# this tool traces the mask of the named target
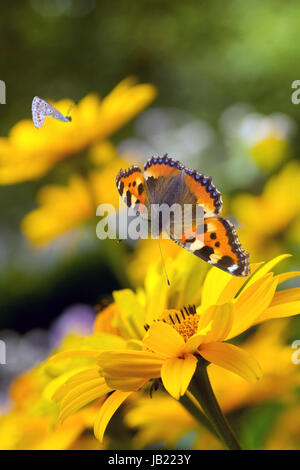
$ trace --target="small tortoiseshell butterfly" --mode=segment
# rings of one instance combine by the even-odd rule
[[[221,194],[212,183],[211,177],[207,177],[171,158],[167,154],[162,157],[156,156],[150,158],[144,165],[144,174],[138,166],[134,165],[125,170],[120,170],[116,179],[117,189],[128,207],[133,207],[136,213],[141,213],[144,206],[148,210],[151,204],[166,204],[170,206],[175,203],[182,205],[189,204],[201,206],[204,212],[204,234],[198,235],[195,227],[191,227],[191,237],[186,233],[177,239],[170,232],[170,238],[182,247],[209,263],[233,275],[240,276],[246,276],[250,274],[249,263],[249,255],[242,247],[232,224],[226,219],[219,217],[222,207],[222,201]]]

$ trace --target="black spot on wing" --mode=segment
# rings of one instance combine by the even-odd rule
[[[217,263],[220,267],[227,268],[233,265],[234,264],[234,260],[229,256],[223,256]]]
[[[140,196],[143,192],[144,190],[144,186],[141,182],[138,186],[138,192]]]
[[[214,252],[214,249],[208,246],[203,246],[202,248],[195,251],[194,252],[195,255],[200,257],[206,261],[210,260],[210,254],[211,256]]]
[[[131,198],[132,196],[130,191],[128,190],[127,189],[126,196],[126,203],[129,208],[131,205]]]

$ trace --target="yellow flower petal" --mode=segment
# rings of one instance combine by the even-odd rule
[[[143,386],[145,386],[148,381],[148,379],[145,380],[144,378],[136,377],[121,377],[109,376],[105,375],[105,379],[107,386],[114,390],[129,391],[136,391],[140,390]]]
[[[251,264],[251,274],[246,277],[235,277],[215,267],[211,268],[205,279],[203,287],[201,303],[201,310],[204,310],[211,305],[220,304],[232,301],[237,293],[262,263],[257,263],[255,264]]]
[[[76,387],[67,394],[61,403],[61,407],[60,414],[58,419],[62,422],[68,417],[73,414],[86,405],[97,399],[102,397],[112,390],[108,387],[103,378],[99,378]]]
[[[114,132],[148,105],[155,97],[157,93],[155,87],[149,84],[136,84],[133,78],[129,77],[117,85],[108,96],[103,99],[98,115],[99,125],[99,133],[103,139]]]
[[[200,346],[200,353],[206,360],[231,371],[251,382],[257,381],[262,375],[261,369],[255,358],[246,351],[238,347],[228,343],[217,342],[206,344]]]
[[[52,397],[53,400],[60,401],[60,412],[59,419],[61,422],[87,404],[105,395],[111,390],[105,382],[104,378],[100,376],[98,367],[94,366],[73,373],[56,391]]]
[[[300,288],[293,288],[276,292],[272,301],[269,307],[257,318],[256,323],[259,323],[266,320],[274,318],[281,318],[296,315],[300,313]]]
[[[274,278],[277,279],[279,285],[284,282],[292,278],[296,277],[300,277],[300,271],[289,271],[291,272],[282,273],[275,276]]]
[[[92,162],[97,166],[102,167],[105,165],[113,163],[114,161],[118,159],[118,154],[115,146],[109,141],[105,140],[106,141],[101,141],[97,143],[92,147],[91,146],[89,157]]]
[[[221,293],[218,298],[217,303],[221,304],[227,302],[232,301],[236,295],[240,290],[242,287],[247,285],[248,280],[251,276],[263,263],[255,263],[250,265],[251,274],[249,276],[243,277],[230,276],[230,279],[226,286],[223,289]]]
[[[222,305],[215,305],[211,306],[204,312],[200,315],[199,328],[200,334],[203,327],[204,329],[206,325],[210,325],[209,329],[206,333],[203,342],[205,343],[217,341],[221,341],[226,338],[229,334],[231,330],[233,324],[234,314],[234,307],[233,303],[225,303]]]
[[[176,357],[182,354],[185,346],[184,340],[181,336],[173,327],[168,324],[161,321],[158,321],[151,325],[145,336],[143,340],[144,345],[151,350],[155,351],[157,353],[167,357]]]
[[[125,289],[113,292],[113,296],[115,301],[119,308],[121,321],[120,322],[123,328],[122,330],[127,337],[131,338],[136,338],[140,339],[143,338],[145,331],[143,326],[145,322],[145,314],[143,306],[140,303],[136,294],[129,289]]]
[[[284,254],[279,256],[264,264],[261,268],[257,269],[257,270],[251,278],[248,283],[248,287],[254,283],[259,279],[261,278],[270,271],[279,263],[283,260],[291,256],[290,254]]]
[[[185,345],[184,349],[184,353],[195,353],[201,343],[205,337],[205,334],[200,333],[196,333],[188,339]]]
[[[118,377],[144,378],[147,379],[159,377],[161,368],[163,362],[163,358],[151,352],[146,351],[132,350],[112,350],[110,351],[104,351],[99,354],[97,361],[105,376]]]
[[[232,279],[232,275],[221,270],[217,268],[213,267],[209,271],[205,279],[203,286],[201,302],[201,306],[204,310],[211,305],[216,304],[220,295],[227,285]]]
[[[75,175],[71,177],[67,186],[53,185],[49,185],[42,188],[38,194],[38,202],[40,207],[30,212],[23,218],[22,224],[22,229],[29,240],[35,244],[40,244],[47,243],[55,237],[79,225],[93,216],[93,205],[89,185],[85,180]]]
[[[276,290],[277,282],[270,273],[259,279],[249,287],[248,285],[239,297],[238,297],[234,307],[234,322],[230,333],[227,337],[227,339],[234,337],[251,327],[262,313],[270,304]]]
[[[287,303],[299,301],[300,299],[300,287],[295,288],[287,289],[276,292],[270,306],[276,306]]]
[[[73,376],[83,371],[92,369],[90,365],[79,368],[73,369],[61,374],[55,378],[43,389],[42,396],[48,400],[53,400],[57,401],[61,399],[64,394],[64,392],[60,398],[60,391],[65,389],[65,385],[68,380]],[[56,400],[56,396],[58,397]]]
[[[147,297],[146,312],[145,322],[149,324],[158,319],[158,317],[168,304],[168,297],[170,289],[166,282],[162,282],[162,276],[161,267],[159,263],[155,263],[150,265],[148,269],[146,274],[144,283],[145,289],[145,293]],[[167,268],[170,276],[169,264],[167,262]],[[153,240],[156,244],[157,244],[157,240]]]
[[[161,378],[164,386],[168,393],[178,400],[180,396],[184,395],[188,387],[196,368],[197,363],[197,359],[193,355],[189,354],[182,359],[176,358],[167,359],[164,363],[161,370]]]
[[[99,412],[95,421],[94,428],[94,432],[97,439],[102,443],[104,433],[109,422],[111,418],[116,411],[122,404],[133,392],[128,392],[116,391],[110,395],[103,404]]]
[[[69,350],[60,352],[56,354],[55,354],[48,359],[47,363],[55,362],[61,360],[68,359],[76,357],[89,357],[94,358],[98,356],[100,351],[95,349],[95,350],[82,349],[79,349],[75,350]]]
[[[99,366],[87,366],[79,370],[76,369],[75,371],[73,370],[59,376],[60,381],[58,386],[53,388],[54,390],[50,398],[55,401],[61,401],[68,392],[74,387],[81,384],[91,380],[96,379],[100,377],[99,372]],[[54,379],[51,383],[57,383],[57,379]],[[64,378],[64,381],[62,382],[61,378]]]

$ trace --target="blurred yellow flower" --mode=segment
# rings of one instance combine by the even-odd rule
[[[248,157],[252,159],[261,170],[268,172],[275,170],[289,155],[291,146],[290,141],[295,129],[295,125],[292,119],[287,115],[280,113],[274,113],[269,115],[265,115],[252,111],[248,106],[238,105],[234,105],[225,111],[223,118],[223,125],[233,140],[232,144],[237,145],[236,140],[237,136]]]
[[[94,412],[93,407],[73,415],[69,421],[53,428],[53,421],[55,414],[55,409],[44,410],[44,413],[38,413],[34,411],[35,404],[41,399],[42,388],[45,384],[45,379],[38,368],[23,374],[12,383],[9,394],[11,402],[10,411],[0,415],[0,450],[65,450],[76,446],[82,435],[87,429],[91,428]],[[91,434],[85,443],[87,447],[93,445],[99,448],[99,444]]]
[[[74,447],[84,431],[90,427],[92,414],[93,410],[91,408],[88,412],[84,411],[72,416],[68,422],[57,426],[53,430],[52,422],[54,418],[47,416],[33,415],[26,410],[15,410],[8,414],[0,417],[0,450],[67,450]],[[87,448],[91,445],[99,447],[99,443],[90,434],[89,439],[86,443]]]
[[[70,179],[68,186],[54,185],[45,186],[39,192],[37,198],[40,207],[34,210],[25,216],[22,222],[22,229],[29,240],[35,244],[42,244],[48,242],[57,236],[85,222],[94,216],[95,211],[92,199],[91,190],[88,182],[78,175],[73,175]]]
[[[277,134],[275,129],[274,135],[270,135],[259,141],[253,144],[253,145],[249,150],[252,157],[259,167],[264,170],[270,171],[278,167],[281,162],[285,159],[289,152],[290,148],[289,141]]]
[[[133,444],[134,448],[141,449],[160,442],[164,443],[165,448],[174,449],[179,439],[186,433],[196,430],[198,431],[199,426],[197,422],[189,412],[176,400],[165,394],[159,392],[152,396],[151,400],[143,394],[136,396],[134,400],[129,401],[129,410],[127,410],[124,418],[127,425],[137,431],[133,439]]]
[[[83,225],[96,216],[96,209],[99,204],[104,203],[112,204],[117,209],[119,197],[114,184],[115,176],[124,162],[120,159],[116,158],[111,161],[109,165],[104,166],[103,169],[95,169],[88,174],[85,178],[79,175],[75,175],[71,176],[66,186],[58,185],[49,185],[45,186],[38,192],[37,199],[39,207],[26,215],[23,219],[21,225],[23,231],[26,236],[33,244],[38,245],[44,244],[49,242],[59,235],[63,234],[76,227]]]
[[[136,84],[132,78],[127,78],[115,87],[110,94],[101,101],[95,94],[88,95],[72,108],[72,122],[67,125],[53,119],[48,119],[44,127],[38,131],[30,120],[19,121],[11,130],[7,138],[0,138],[0,184],[4,185],[17,183],[41,177],[57,163],[83,151],[88,147],[106,138],[112,134],[128,121],[144,109],[156,96],[156,88],[149,84]],[[70,100],[63,100],[54,104],[57,109],[64,111],[72,104]]]
[[[167,260],[167,268],[170,274],[171,284],[169,289],[156,265],[152,266],[146,279],[144,289],[140,289],[135,293],[127,289],[115,292],[114,296],[117,306],[115,324],[127,340],[122,348],[120,343],[116,349],[107,347],[101,351],[92,348],[66,351],[53,357],[51,361],[85,355],[92,360],[87,369],[77,372],[56,390],[54,396],[56,400],[61,402],[61,420],[84,405],[112,391],[101,407],[94,424],[95,435],[101,441],[108,422],[116,410],[133,392],[138,390],[153,379],[160,378],[166,390],[174,397],[178,399],[185,394],[196,368],[198,358],[201,357],[250,381],[256,381],[261,375],[260,366],[248,351],[224,341],[234,338],[254,325],[269,319],[296,315],[300,308],[300,289],[292,289],[276,292],[277,285],[287,279],[299,275],[298,271],[274,276],[271,271],[275,265],[289,255],[282,255],[263,265],[252,265],[252,274],[246,278],[235,278],[215,268],[210,270],[204,280],[200,295],[201,272],[196,276],[192,257],[183,251],[175,260]],[[178,305],[185,306],[187,297],[198,307],[190,307],[179,310]],[[189,263],[183,262],[185,256],[189,256]]]
[[[288,241],[291,233],[296,242],[296,236],[299,242],[300,234],[299,230],[300,224],[300,194],[298,189],[300,185],[300,164],[296,161],[291,161],[282,169],[280,173],[271,177],[265,185],[261,196],[254,196],[250,194],[239,194],[231,201],[231,212],[238,220],[240,224],[239,235],[242,244],[246,246],[251,255],[251,259],[257,259],[262,256],[272,256],[282,249],[279,236],[282,236],[284,240]],[[297,227],[297,234],[295,233]]]
[[[286,343],[288,330],[287,328],[288,324],[284,318],[280,320],[263,323],[257,331],[242,343],[242,347],[250,353],[255,355],[262,369],[263,375],[262,379],[256,385],[243,381],[236,375],[231,374],[224,370],[211,365],[210,370],[211,381],[217,396],[225,412],[230,412],[251,405],[258,404],[266,400],[275,399],[288,402],[293,391],[300,385],[300,369],[296,367],[291,360],[292,346]]]
[[[142,285],[144,281],[149,265],[154,259],[158,259],[161,257],[159,244],[160,242],[162,254],[164,258],[174,257],[183,250],[180,246],[168,239],[155,240],[149,239],[151,240],[139,240],[136,246],[133,254],[128,255],[126,264],[129,277],[134,286]]]

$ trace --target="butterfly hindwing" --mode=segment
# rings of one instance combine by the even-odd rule
[[[210,218],[205,218],[202,230],[196,230],[195,226],[191,227],[190,234],[187,232],[179,239],[175,239],[171,234],[171,239],[181,246],[210,264],[219,268],[231,274],[238,276],[246,276],[250,274],[249,263],[249,255],[242,247],[232,224],[226,219],[219,217],[212,217]]]
[[[32,102],[32,114],[33,120],[35,127],[39,129],[43,126],[45,120],[44,105],[43,101],[40,97],[35,96]]]
[[[144,177],[141,170],[138,166],[134,165],[129,168],[125,170],[121,169],[116,178],[116,184],[120,195],[126,204],[129,208],[133,207],[136,213],[142,213],[144,207],[148,208],[148,203]]]

